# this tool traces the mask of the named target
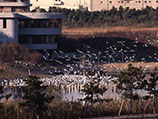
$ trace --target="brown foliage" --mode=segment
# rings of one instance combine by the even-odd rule
[[[42,63],[43,62],[43,58],[42,54],[38,53],[40,52],[34,51],[36,52],[32,52],[31,55],[31,61],[30,59],[31,63],[35,64]]]
[[[0,61],[3,63],[7,63],[5,62],[9,63],[7,62],[11,63],[17,60],[21,61],[24,60],[28,60],[30,59],[29,55],[30,57],[29,49],[23,46],[18,44],[19,43],[10,43],[6,45],[4,44],[0,44]]]
[[[117,116],[118,112],[120,108],[121,102],[117,100],[114,100],[110,102],[101,102],[96,104],[92,106],[85,106],[80,102],[75,102],[63,101],[58,99],[54,99],[49,105],[48,111],[49,117],[45,117],[45,119],[76,119],[85,118],[96,117],[113,116]],[[14,119],[12,118],[18,119],[22,119],[20,118],[19,118],[23,113],[24,115],[23,119],[37,119],[33,116],[34,114],[34,112],[28,111],[26,113],[27,108],[22,107],[19,105],[21,101],[22,100],[18,100],[9,103],[7,102],[3,104],[3,110],[2,108],[3,113],[0,112],[5,119]],[[141,114],[142,112],[142,108],[141,110],[142,104],[140,101],[134,101],[133,108],[133,114]],[[126,115],[128,114],[129,106],[128,107],[129,101],[127,100],[125,100],[121,114],[122,115]],[[152,106],[151,106],[153,101],[151,100],[149,100],[145,102],[148,103],[149,101],[149,105],[148,105],[146,110],[144,113],[148,114],[149,112],[151,115],[152,111]],[[145,103],[144,105],[146,105]]]
[[[14,63],[16,61],[27,61],[33,63],[38,63],[42,61],[42,55],[40,53],[33,51],[35,52],[30,53],[30,50],[27,48],[17,43],[8,43],[10,44],[5,45],[7,44],[0,44],[0,64],[5,63]]]

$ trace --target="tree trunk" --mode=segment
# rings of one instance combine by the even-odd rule
[[[155,95],[153,98],[153,114],[157,113],[156,112],[156,111],[155,108],[156,110],[155,101]]]
[[[149,101],[145,104],[144,111],[145,113],[148,106],[149,106],[150,102]]]
[[[120,116],[123,106],[124,102],[124,100],[122,100],[121,106],[119,111],[118,116]]]
[[[131,88],[130,95],[130,114],[134,113],[132,111],[132,110],[133,106],[132,108],[133,99],[132,98],[133,94],[133,90]]]
[[[141,107],[142,115],[142,119],[144,116],[144,104],[142,96],[141,99]]]
[[[130,114],[132,114],[132,107],[133,109],[132,105],[132,101],[133,103],[132,98],[130,98]]]
[[[157,95],[155,95],[154,98],[154,114],[157,113]]]

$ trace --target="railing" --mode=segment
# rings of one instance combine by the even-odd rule
[[[103,117],[93,118],[83,118],[86,119],[157,119],[158,117],[158,115],[156,114],[138,114],[136,115],[130,115],[116,116]]]
[[[17,2],[17,0],[0,0],[0,2]]]
[[[20,2],[29,3],[31,1],[29,0],[0,0],[0,2]]]

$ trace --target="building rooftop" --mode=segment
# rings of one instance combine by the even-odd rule
[[[0,0],[0,7],[23,7],[27,6],[27,7],[31,6],[30,1],[28,0]]]
[[[31,4],[29,3],[15,2],[0,2],[0,7],[20,7],[31,6]]]
[[[30,0],[0,0],[0,2],[28,2],[29,4]]]
[[[66,18],[66,16],[62,14],[58,13],[36,13],[38,12],[34,13],[29,12],[27,13],[0,13],[0,18],[15,18],[30,19],[45,19],[49,18],[48,19],[55,18],[59,19],[58,18],[60,19],[61,18]]]

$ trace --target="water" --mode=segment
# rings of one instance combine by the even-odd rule
[[[50,78],[43,78],[42,77],[41,82],[42,80],[44,85],[53,86],[51,85],[55,86],[61,90],[61,94],[60,94],[62,99],[64,100],[75,101],[79,99],[83,99],[85,96],[82,91],[84,84],[90,81],[90,79],[86,79],[88,78],[82,75],[58,75]],[[25,84],[23,80],[21,79],[16,79],[14,80],[5,80],[0,82],[2,84],[5,86],[4,91],[4,95],[11,94],[13,94],[12,95],[9,100],[14,100],[22,97],[23,94],[21,86],[24,86]],[[108,89],[103,95],[103,98],[110,98],[119,100],[120,99],[120,95],[117,92],[116,85],[112,83],[112,80],[117,80],[117,78],[116,77],[108,76],[102,76],[101,79],[102,79],[100,83]],[[141,95],[146,95],[147,93],[147,92],[143,90],[138,90],[140,91],[136,91]],[[11,85],[13,86],[10,86]]]
[[[64,100],[75,101],[79,99],[83,99],[85,96],[82,91],[78,90],[74,91],[71,90],[70,92],[66,91],[63,90],[61,94],[62,99]],[[23,94],[22,89],[21,87],[7,87],[3,89],[3,92],[4,90],[3,95],[13,94],[12,95],[9,99],[11,101],[22,97]],[[108,91],[107,89],[106,93],[104,93],[103,97],[109,98],[118,99],[120,98],[118,94],[116,92],[114,86],[110,85],[108,87]]]
[[[22,97],[23,94],[22,89],[21,87],[5,87],[3,90],[3,95],[5,96],[9,94],[12,94],[10,98],[9,97],[9,101],[17,99]]]

